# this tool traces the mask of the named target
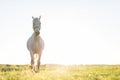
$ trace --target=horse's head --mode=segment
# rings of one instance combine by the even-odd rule
[[[38,17],[40,18],[36,18],[32,17],[33,19],[33,29],[36,34],[39,35],[41,26],[41,24],[40,20],[41,16]]]

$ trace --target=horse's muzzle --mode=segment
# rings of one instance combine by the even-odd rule
[[[35,32],[37,36],[38,35],[40,34],[39,28],[35,28]]]
[[[40,33],[38,30],[36,33],[35,31],[36,35],[37,35],[41,34]]]

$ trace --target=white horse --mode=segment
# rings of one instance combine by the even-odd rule
[[[27,43],[27,47],[30,53],[31,57],[31,69],[36,72],[38,72],[40,64],[41,55],[44,47],[44,42],[40,36],[39,37],[41,27],[41,23],[40,20],[41,16],[38,18],[31,17],[33,18],[33,29],[34,31],[32,35],[28,40]]]

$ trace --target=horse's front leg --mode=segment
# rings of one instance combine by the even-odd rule
[[[30,52],[31,58],[31,68],[33,71],[34,65],[34,57],[32,52]]]
[[[38,59],[37,65],[38,63],[37,67],[38,65],[38,69],[39,71],[40,63],[40,59]]]

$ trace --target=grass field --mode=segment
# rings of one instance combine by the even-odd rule
[[[71,65],[67,66],[61,65],[54,65],[49,64],[45,65],[41,65],[40,71],[37,73],[35,73],[30,70],[30,66],[28,65],[0,65],[0,80],[120,80],[120,65]]]

